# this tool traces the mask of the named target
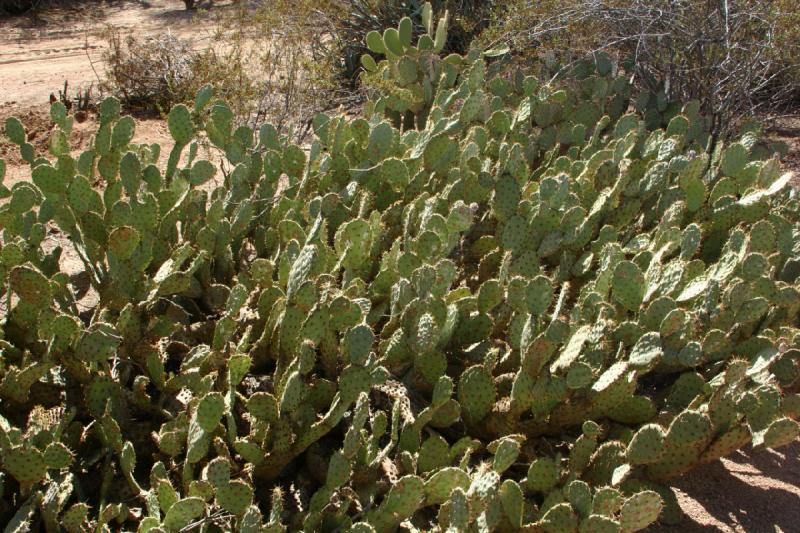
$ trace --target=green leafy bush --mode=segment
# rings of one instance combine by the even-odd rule
[[[784,390],[798,380],[800,252],[798,206],[770,149],[754,130],[708,154],[708,126],[694,101],[680,107],[649,95],[633,96],[627,80],[610,76],[611,64],[604,54],[578,64],[554,87],[522,73],[499,77],[478,52],[440,57],[447,26],[425,9],[424,32],[413,46],[407,22],[366,39],[375,56],[362,58],[378,90],[361,118],[317,115],[310,150],[291,144],[271,126],[233,128],[231,110],[203,87],[192,106],[174,106],[168,124],[175,143],[161,168],[161,146],[131,144],[135,124],[112,98],[100,105],[100,125],[90,149],[73,158],[65,139],[72,123],[62,105],[54,103],[49,159],[35,153],[19,120],[9,118],[4,130],[31,166],[31,179],[2,190],[0,263],[7,305],[2,330],[0,429],[3,517],[14,528],[162,531],[394,531],[399,528],[458,531],[639,531],[656,520],[675,521],[678,507],[668,480],[746,445],[777,448],[798,437],[799,397]],[[100,300],[89,316],[78,312],[71,280],[58,264],[62,248],[44,245],[49,225],[68,235]],[[205,139],[225,154],[223,168],[199,157],[198,139]]]

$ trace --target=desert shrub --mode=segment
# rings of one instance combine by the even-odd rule
[[[506,43],[512,50],[539,57],[548,55],[567,64],[591,50],[606,50],[620,57],[638,85],[656,95],[660,93],[675,101],[700,100],[703,112],[713,119],[712,131],[726,133],[763,109],[778,109],[796,101],[800,91],[800,42],[797,28],[800,15],[791,1],[759,2],[690,1],[686,2],[623,0],[581,0],[564,3],[560,2],[518,0],[501,5],[494,25],[483,36],[484,42]]]
[[[787,390],[800,376],[800,255],[798,202],[769,147],[754,130],[707,153],[708,125],[695,102],[627,111],[636,94],[603,53],[578,63],[555,84],[485,61],[479,51],[442,58],[446,27],[426,13],[417,47],[405,18],[396,30],[367,37],[373,55],[362,60],[378,85],[362,116],[316,115],[313,140],[306,152],[269,124],[235,127],[232,110],[205,86],[191,106],[177,105],[167,115],[173,147],[131,144],[135,123],[112,98],[99,105],[100,125],[91,147],[74,159],[65,140],[72,123],[61,103],[53,104],[50,154],[35,154],[18,119],[8,119],[4,131],[30,164],[32,179],[2,189],[0,271],[7,310],[2,325],[0,373],[1,516],[16,529],[185,531],[190,530],[391,532],[401,527],[430,531],[639,531],[658,519],[672,521],[678,508],[668,480],[744,446],[777,447],[797,439],[800,397]],[[45,246],[46,224],[67,234],[99,299],[95,308],[79,314],[69,278],[60,268],[60,247]],[[207,140],[224,155],[219,166],[199,156],[198,141]]]
[[[357,75],[361,72],[360,58],[367,50],[363,37],[370,31],[396,25],[406,14],[415,20],[414,35],[418,36],[422,29],[420,23],[421,3],[415,0],[401,1],[348,0],[344,3],[337,1],[277,0],[249,5],[244,2],[226,9],[214,9],[197,15],[204,26],[211,27],[208,46],[196,46],[192,42],[168,34],[143,40],[131,35],[125,37],[113,30],[108,33],[108,50],[104,56],[107,72],[106,90],[121,99],[126,107],[150,110],[167,109],[173,104],[189,102],[200,87],[210,83],[233,109],[238,121],[252,126],[268,120],[281,131],[292,129],[299,140],[307,135],[313,114],[342,106],[352,110],[364,101]],[[450,13],[451,29],[444,52],[463,53],[488,21],[493,3],[464,0],[447,0],[439,3]]]
[[[82,4],[95,4],[98,0],[0,0],[0,15],[29,15],[35,19],[44,13],[51,9],[62,10],[68,10],[75,7],[81,7]]]
[[[346,97],[333,82],[331,56],[324,44],[324,33],[314,33],[318,5],[313,2],[296,2],[292,0],[278,0],[253,7],[245,3],[198,13],[197,26],[205,38],[199,43],[168,34],[142,39],[129,35],[124,37],[113,29],[107,33],[109,46],[103,58],[107,68],[105,89],[120,99],[128,109],[165,110],[178,103],[190,103],[198,89],[210,83],[217,96],[229,102],[236,123],[254,126],[268,120],[282,132],[292,129],[299,138],[304,137],[314,113],[335,106]]]
[[[219,13],[217,23],[221,28],[236,28],[235,32],[217,31],[215,41],[223,43],[233,40],[251,68],[258,85],[248,123],[253,128],[267,120],[282,132],[292,131],[291,135],[297,140],[303,139],[309,130],[311,119],[316,112],[333,109],[353,97],[332,81],[333,59],[329,52],[330,35],[320,24],[319,11],[326,9],[328,2],[287,0],[276,0],[261,3],[253,10],[244,5],[228,13]]]
[[[241,45],[232,38],[222,45],[197,48],[191,41],[166,33],[151,37],[140,38],[134,34],[122,35],[119,30],[111,28],[106,33],[108,48],[103,55],[103,61],[106,67],[106,76],[101,89],[117,96],[129,110],[166,112],[175,104],[190,101],[201,87],[210,83],[221,96],[229,100],[237,116],[247,116],[253,108],[253,101],[257,95],[257,83],[247,67],[247,58],[241,51],[240,46],[226,46],[230,44]]]

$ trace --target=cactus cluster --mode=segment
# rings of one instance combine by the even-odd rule
[[[229,108],[204,87],[192,107],[175,106],[167,118],[174,145],[163,164],[159,145],[134,144],[134,122],[112,97],[100,105],[100,125],[89,149],[75,156],[67,141],[72,118],[55,102],[49,155],[36,154],[20,121],[9,118],[4,131],[31,166],[31,180],[0,188],[0,273],[4,306],[0,347],[0,515],[12,531],[332,531],[631,532],[681,517],[669,480],[747,445],[776,448],[798,438],[800,409],[800,205],[770,146],[753,127],[733,143],[714,142],[696,102],[672,103],[661,94],[636,94],[603,53],[577,63],[547,84],[480,53],[440,58],[448,16],[435,23],[428,5],[422,11],[423,36],[413,45],[410,18],[394,28],[367,36],[366,76],[376,92],[360,118],[317,115],[310,147],[294,146],[272,126],[237,127]],[[99,300],[91,310],[80,308],[75,280],[61,268],[61,249],[46,238],[54,228],[66,236]],[[220,155],[221,164],[202,158],[204,144]]]

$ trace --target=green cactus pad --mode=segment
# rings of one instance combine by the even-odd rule
[[[496,399],[497,393],[491,376],[483,366],[474,366],[464,371],[459,380],[457,396],[464,415],[469,423],[477,423],[489,413]]]
[[[648,424],[640,428],[634,435],[631,441],[628,445],[627,456],[629,461],[635,465],[652,463],[657,461],[663,456],[665,449],[665,433],[662,427],[657,424]]]
[[[553,295],[553,285],[550,279],[544,276],[538,276],[531,280],[526,289],[526,297],[529,313],[536,315],[541,315],[545,313],[550,306]]]
[[[178,104],[171,109],[168,115],[168,125],[170,133],[177,144],[182,145],[188,144],[192,139],[195,131],[192,122],[191,114],[188,108],[182,104]]]
[[[425,168],[435,172],[442,172],[446,170],[452,160],[456,156],[458,149],[458,145],[450,137],[445,134],[438,134],[430,139],[424,151],[423,157]]]
[[[202,398],[197,407],[195,415],[199,426],[205,431],[210,432],[214,431],[224,413],[225,408],[224,399],[222,395],[218,393],[210,393]]]
[[[413,26],[412,20],[408,17],[403,17],[400,21],[398,25],[399,38],[401,43],[403,47],[407,47],[411,46]]]
[[[614,299],[628,310],[637,311],[641,305],[643,299],[645,287],[645,278],[639,267],[634,263],[630,261],[621,261],[614,270],[612,283]]]
[[[73,459],[73,454],[64,444],[55,442],[47,446],[42,456],[45,463],[48,469],[61,469],[69,467]]]
[[[19,296],[21,300],[29,304],[34,307],[45,307],[50,304],[51,292],[51,288],[49,282],[45,276],[31,265],[21,265],[12,269],[9,277],[11,289]]]
[[[499,473],[502,473],[514,464],[518,457],[520,452],[520,444],[517,440],[510,438],[504,438],[498,444],[494,452],[493,465],[493,469]]]
[[[108,240],[109,249],[115,254],[118,259],[123,260],[130,259],[141,242],[141,237],[138,231],[134,228],[126,226],[122,226],[114,229],[109,235]]]
[[[234,515],[239,516],[243,515],[251,505],[254,495],[253,488],[242,480],[235,480],[223,485],[216,486],[216,504],[226,511]]]
[[[763,445],[768,448],[775,448],[787,445],[795,441],[800,434],[800,424],[788,417],[784,417],[773,421],[765,431],[763,437]]]
[[[387,28],[384,32],[382,38],[385,50],[386,50],[397,56],[403,55],[403,46],[401,42],[400,34],[396,28]]]
[[[361,64],[364,68],[366,70],[371,73],[376,72],[378,68],[377,64],[372,56],[368,54],[363,54],[360,59]]]
[[[208,463],[204,470],[204,478],[215,487],[226,487],[230,481],[230,461],[224,458],[218,457]]]
[[[449,499],[452,492],[459,488],[465,490],[469,487],[470,481],[469,475],[462,469],[455,467],[448,467],[437,470],[425,483],[426,504],[431,505],[440,504],[445,502]]]
[[[549,508],[541,519],[539,523],[542,530],[548,533],[568,533],[577,531],[579,520],[569,503],[559,503]]]
[[[653,491],[644,491],[636,494],[627,499],[623,504],[620,513],[620,524],[623,532],[633,532],[642,530],[656,521],[663,507],[663,503],[660,495]]]
[[[416,511],[425,498],[424,483],[418,476],[409,475],[401,478],[394,484],[374,515],[374,523],[379,530],[392,524],[398,524]]]
[[[128,145],[131,141],[134,135],[135,125],[133,118],[129,116],[124,116],[112,127],[111,142],[112,149],[120,149]]]
[[[661,339],[658,333],[653,332],[642,335],[632,349],[629,358],[630,366],[641,371],[646,371],[652,369],[660,360],[663,356],[661,344]]]
[[[621,527],[620,523],[607,516],[594,514],[581,521],[579,529],[579,533],[621,533]]]
[[[28,448],[19,446],[3,453],[3,467],[16,479],[22,483],[32,484],[44,479],[47,471],[47,464],[44,455],[36,449]]]
[[[371,52],[378,54],[384,54],[386,50],[382,37],[380,33],[376,31],[370,31],[366,36],[366,42],[367,46]]]
[[[561,475],[560,469],[555,460],[549,457],[540,457],[531,462],[527,473],[526,486],[529,490],[537,492],[546,493],[556,486],[560,479]]]
[[[204,184],[213,178],[216,172],[216,169],[211,162],[204,160],[199,160],[194,163],[189,174],[189,181],[191,185],[198,186]]]
[[[371,350],[374,339],[374,335],[371,329],[367,325],[363,324],[354,327],[347,331],[344,338],[345,348],[352,364],[362,366],[365,364]]]
[[[290,413],[298,408],[308,393],[308,388],[302,375],[297,371],[291,373],[288,377],[284,386],[283,393],[280,400],[280,409],[282,413]]]
[[[191,521],[200,517],[204,514],[206,508],[205,503],[201,498],[191,497],[177,501],[169,507],[164,518],[163,523],[164,527],[169,531],[178,531],[188,525]]]
[[[365,368],[358,366],[350,365],[343,370],[340,376],[339,385],[342,400],[348,403],[355,401],[358,395],[369,390],[371,383],[371,377]]]
[[[21,122],[15,117],[10,117],[6,119],[5,126],[5,134],[14,144],[23,145],[27,140],[25,129]]]

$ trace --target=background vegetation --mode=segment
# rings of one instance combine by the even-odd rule
[[[440,0],[434,8],[449,11],[452,27],[444,52],[464,53],[473,45],[509,51],[513,65],[545,65],[555,73],[591,52],[605,50],[637,86],[672,101],[699,100],[703,112],[713,118],[712,132],[726,134],[758,115],[783,112],[797,104],[800,90],[800,14],[791,0],[761,1],[694,0],[686,2],[630,0],[511,1]],[[406,15],[413,21],[415,37],[422,31],[419,0],[275,0],[252,8],[246,4],[213,14],[225,29],[214,36],[212,48],[196,51],[172,37],[144,43],[111,35],[108,56],[109,89],[131,106],[168,108],[170,104],[187,101],[202,84],[211,83],[225,96],[244,121],[268,118],[283,128],[293,122],[305,133],[312,113],[340,106],[355,108],[363,99],[360,58],[367,50],[363,37],[370,31],[395,25]]]
[[[800,12],[794,2],[783,0],[766,2],[756,1],[698,0],[679,2],[656,0],[584,0],[564,2],[549,1],[511,0],[495,13],[495,20],[481,36],[482,43],[503,43],[530,62],[550,56],[566,65],[588,52],[603,49],[617,58],[636,84],[655,93],[663,91],[668,99],[681,101],[700,100],[703,112],[713,117],[713,129],[718,132],[741,125],[741,120],[763,111],[780,111],[797,104],[800,93]]]

